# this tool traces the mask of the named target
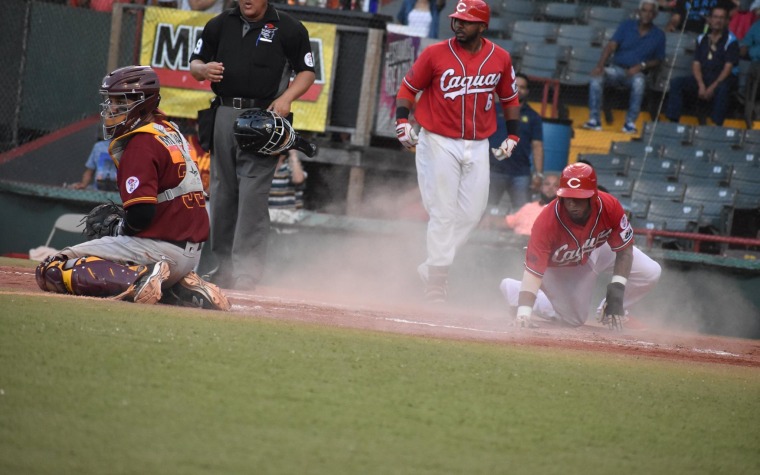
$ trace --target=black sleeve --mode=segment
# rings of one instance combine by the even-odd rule
[[[217,48],[221,32],[222,14],[211,19],[205,26],[193,50],[189,61],[199,59],[206,63],[216,60]]]
[[[155,214],[156,206],[155,204],[147,203],[136,204],[124,210],[126,215],[125,219],[124,234],[129,235],[135,235],[139,232],[148,227],[151,223]]]

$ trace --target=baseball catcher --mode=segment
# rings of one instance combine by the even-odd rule
[[[288,120],[273,111],[258,109],[250,109],[242,113],[236,120],[234,124],[234,135],[239,147],[244,150],[256,153],[276,156],[287,150],[294,149],[302,152],[311,158],[317,154],[317,146],[303,139],[292,127]]]
[[[598,190],[595,170],[585,163],[573,163],[563,170],[556,198],[543,209],[534,223],[526,252],[522,282],[512,279],[503,279],[500,289],[513,311],[514,325],[522,327],[536,327],[532,317],[537,314],[544,321],[571,327],[584,326],[598,276],[610,272],[612,276],[607,288],[606,297],[598,307],[599,321],[612,330],[622,330],[628,308],[640,300],[659,281],[661,266],[634,246],[633,231],[621,204],[614,196]]]
[[[191,159],[187,142],[174,124],[168,121],[157,107],[160,101],[158,76],[149,66],[130,66],[115,70],[103,79],[100,92],[104,99],[101,108],[104,137],[112,140],[108,150],[117,168],[117,179],[122,205],[111,202],[96,206],[85,218],[85,234],[93,240],[67,248],[45,260],[36,268],[36,280],[41,289],[53,292],[127,300],[139,303],[154,304],[160,301],[180,305],[227,310],[232,306],[219,288],[202,280],[192,271],[199,259],[201,243],[209,237],[209,223],[203,190],[197,166]]]

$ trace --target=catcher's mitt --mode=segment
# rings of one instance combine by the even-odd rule
[[[92,209],[81,221],[85,223],[84,235],[90,238],[98,238],[106,236],[116,236],[120,234],[125,214],[123,207],[111,201],[110,202],[101,204]]]

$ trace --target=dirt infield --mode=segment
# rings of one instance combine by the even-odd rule
[[[648,357],[691,362],[727,364],[760,367],[760,341],[678,332],[668,329],[652,327],[640,330],[628,329],[621,333],[614,333],[592,322],[578,329],[545,327],[528,330],[509,327],[503,314],[496,310],[486,311],[469,308],[454,308],[416,304],[397,304],[385,302],[352,302],[342,297],[271,287],[261,287],[252,292],[228,291],[234,313],[242,317],[251,316],[305,322],[312,324],[404,334],[417,336],[512,345],[552,347],[619,354],[634,357]],[[6,293],[43,293],[36,284],[33,269],[17,267],[0,266],[0,288]]]

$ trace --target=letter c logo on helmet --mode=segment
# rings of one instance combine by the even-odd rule
[[[577,198],[581,199],[594,197],[598,194],[597,185],[597,178],[594,169],[586,163],[574,163],[564,168],[560,180],[560,185],[556,195],[563,198]]]
[[[488,26],[490,19],[490,8],[486,2],[482,0],[459,0],[455,8],[455,12],[448,16],[449,18],[472,22],[481,22]]]

